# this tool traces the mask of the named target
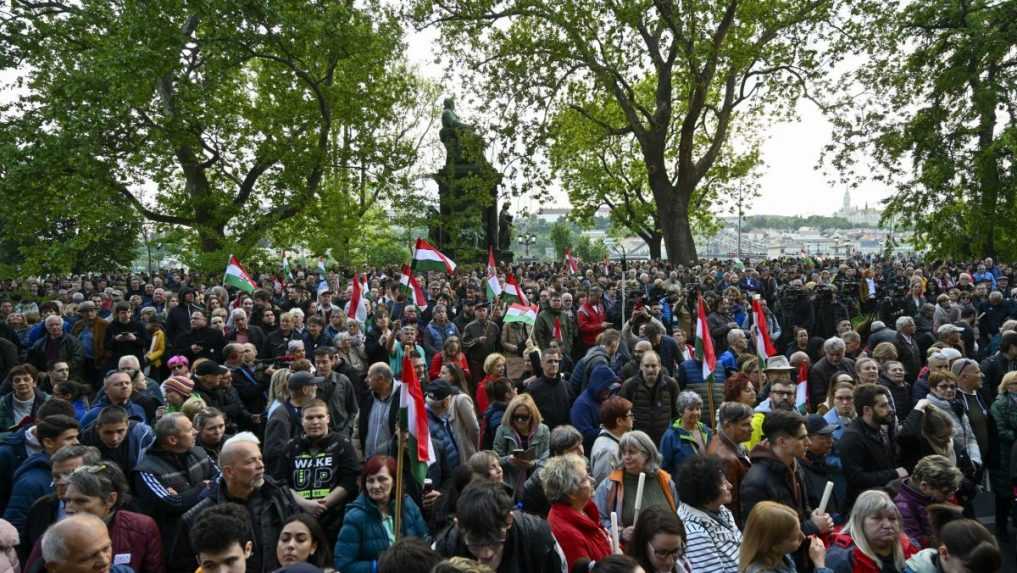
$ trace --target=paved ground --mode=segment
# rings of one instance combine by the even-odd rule
[[[1017,573],[1017,543],[1015,543],[1015,535],[1017,535],[1017,529],[1011,526],[1009,529],[1009,534],[1006,539],[999,539],[1004,559],[1003,573]],[[976,498],[975,505],[976,516],[989,530],[994,532],[994,501],[991,493],[982,493]]]

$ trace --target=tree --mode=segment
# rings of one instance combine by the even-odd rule
[[[750,119],[765,110],[788,114],[791,102],[808,92],[809,82],[821,76],[836,56],[813,49],[835,30],[843,0],[709,0],[692,6],[667,0],[622,0],[600,3],[571,0],[415,0],[415,15],[421,24],[441,26],[444,49],[459,63],[470,84],[481,86],[484,108],[499,116],[492,129],[509,142],[503,147],[525,159],[536,159],[549,138],[549,120],[569,108],[611,136],[631,135],[637,143],[657,221],[672,262],[687,264],[697,259],[690,221],[695,193],[718,163],[739,114]],[[622,112],[617,120],[599,116],[591,104],[609,99]],[[533,179],[532,162],[526,164],[528,181]],[[649,89],[638,89],[643,81]]]
[[[556,221],[550,228],[550,240],[554,247],[556,260],[563,260],[565,249],[571,249],[575,239],[575,234],[570,223],[563,218]]]
[[[0,17],[0,62],[20,65],[24,95],[2,110],[5,139],[0,165],[50,165],[52,169],[22,170],[18,174],[56,183],[67,177],[89,180],[88,193],[127,201],[135,213],[149,220],[185,230],[179,237],[198,257],[198,266],[220,266],[227,250],[241,255],[253,249],[271,227],[300,214],[320,197],[324,180],[353,175],[382,180],[369,193],[391,191],[393,175],[405,162],[398,129],[372,139],[372,135],[396,124],[421,88],[403,62],[402,28],[395,14],[373,2],[307,2],[300,0],[209,1],[200,3],[83,1],[70,3],[15,1]],[[3,179],[10,191],[25,186],[25,178]]]
[[[942,0],[911,2],[874,0],[857,4],[858,13],[863,16],[852,46],[864,55],[864,63],[842,79],[840,90],[845,94],[831,114],[837,133],[825,159],[851,182],[870,177],[894,187],[895,193],[887,202],[882,221],[912,228],[915,246],[939,256],[966,259],[984,256],[1017,257],[1017,237],[1009,229],[1017,212],[1017,91],[1017,6],[1013,2]]]

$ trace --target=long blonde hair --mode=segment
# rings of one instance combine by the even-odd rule
[[[738,569],[739,573],[744,573],[752,564],[761,564],[766,571],[776,568],[785,556],[778,549],[794,532],[799,523],[798,515],[793,509],[785,505],[770,501],[761,501],[750,512],[743,530]]]

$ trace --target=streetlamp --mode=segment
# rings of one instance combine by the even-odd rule
[[[525,252],[525,258],[529,259],[529,250],[530,246],[536,242],[537,238],[534,234],[530,233],[524,233],[519,236],[519,242],[524,246]]]

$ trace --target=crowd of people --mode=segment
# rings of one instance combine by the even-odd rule
[[[407,291],[397,269],[371,269],[356,275],[306,268],[289,277],[263,272],[252,292],[223,287],[221,279],[184,271],[29,278],[0,281],[0,571],[187,573],[298,571],[550,573],[835,572],[987,573],[1001,570],[1017,483],[1017,289],[1008,288],[1015,270],[988,259],[971,264],[856,257],[842,260],[784,259],[749,265],[733,260],[680,268],[657,262],[592,263],[575,272],[564,265],[529,263],[498,268],[498,281],[520,285],[513,299],[488,296],[485,269],[418,273],[426,301]],[[431,460],[424,469],[403,447],[423,438],[407,433],[405,405],[422,398]],[[536,309],[536,320],[506,320],[510,303],[524,301]],[[977,496],[995,500],[989,529],[974,517]]]

